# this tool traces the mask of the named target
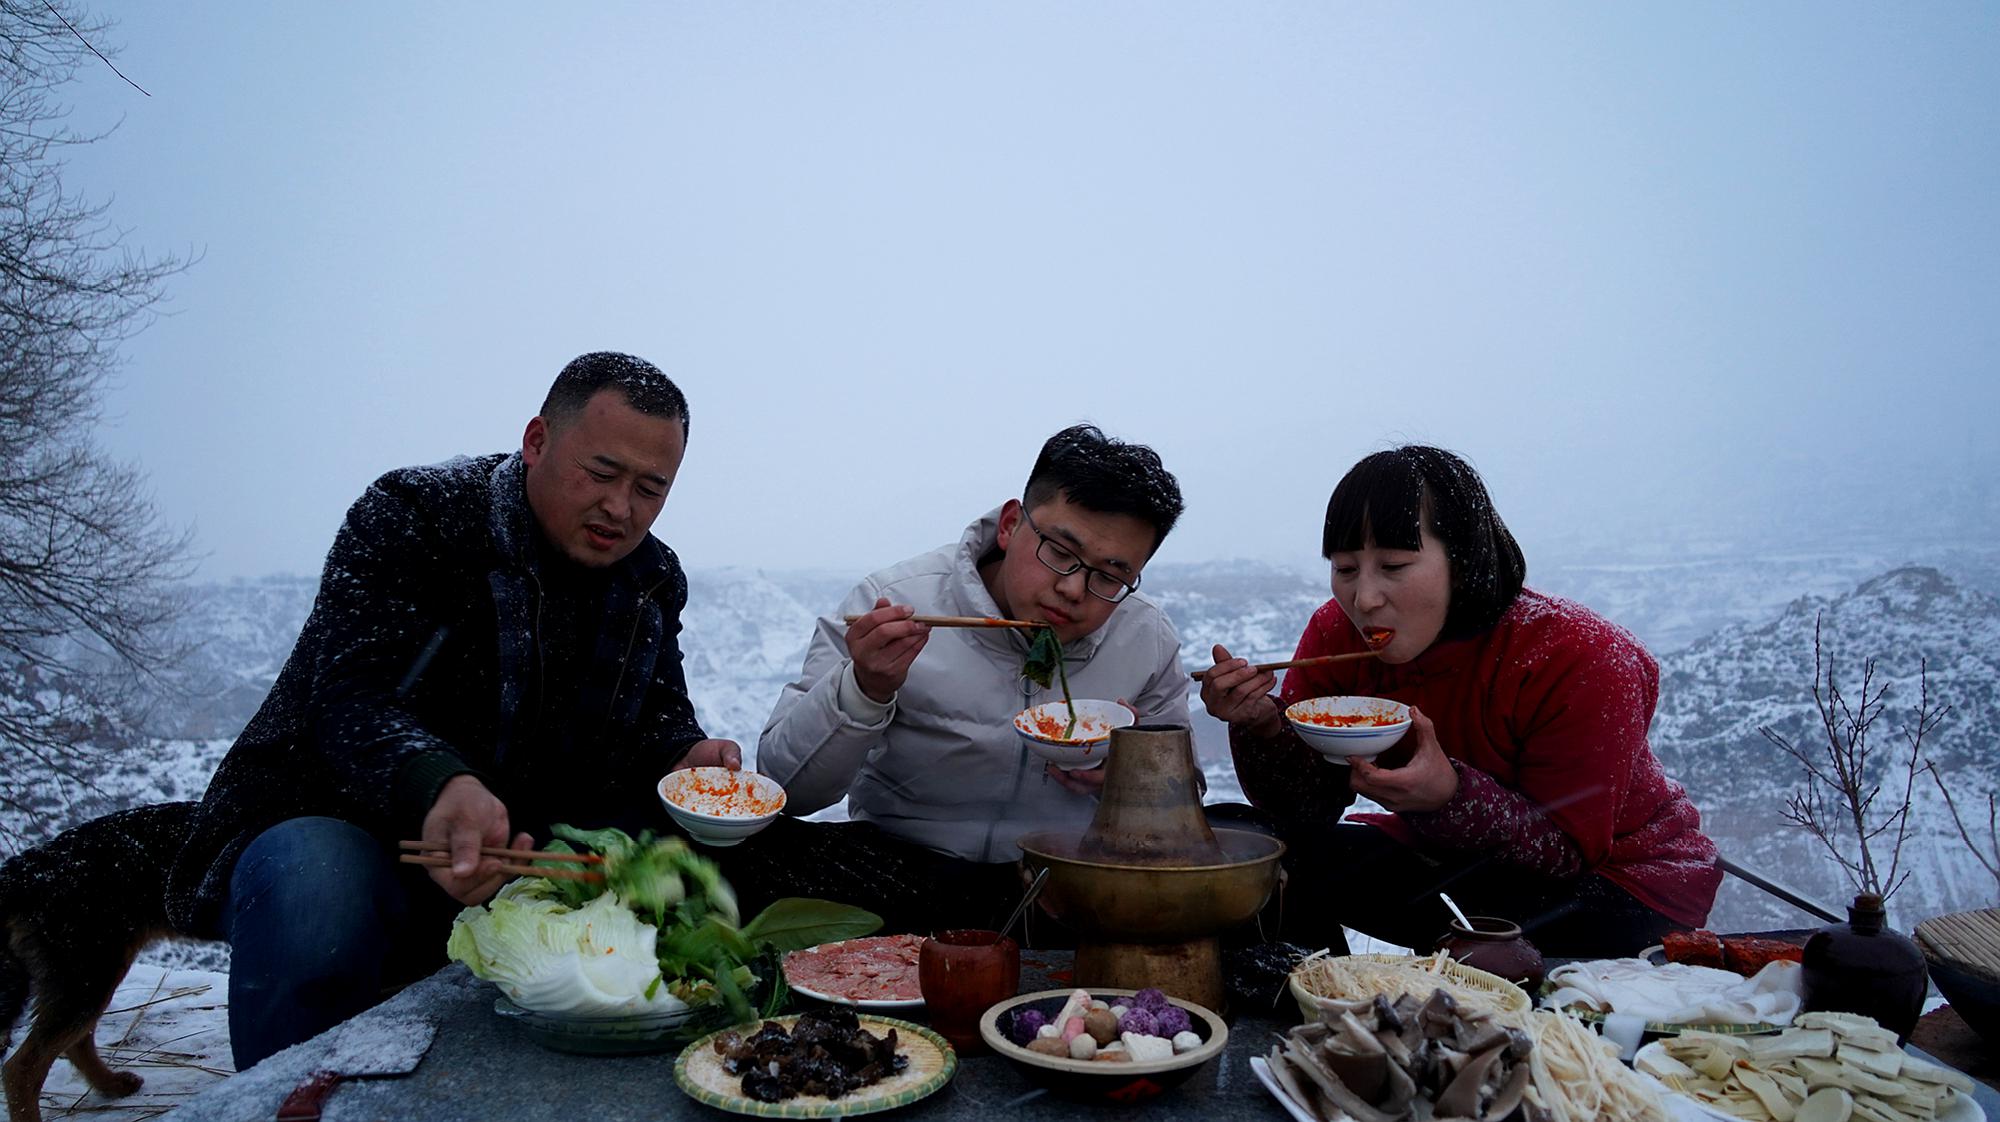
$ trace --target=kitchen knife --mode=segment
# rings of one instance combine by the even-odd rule
[[[319,1122],[324,1104],[343,1079],[405,1075],[416,1068],[433,1042],[437,1028],[434,1018],[416,1015],[393,1017],[370,1017],[365,1014],[332,1030],[324,1058],[287,1096],[277,1110],[276,1122]]]

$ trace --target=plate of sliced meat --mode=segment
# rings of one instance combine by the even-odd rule
[[[828,943],[788,954],[783,962],[787,985],[801,995],[827,1002],[875,1010],[913,1009],[924,1005],[919,984],[919,957],[923,936],[906,934],[868,937]]]
[[[1683,932],[1675,931],[1666,934],[1662,945],[1640,955],[1656,963],[1676,962],[1727,970],[1746,977],[1752,976],[1773,960],[1802,961],[1804,940],[1812,933],[1792,930],[1735,935],[1720,935],[1704,929]]]

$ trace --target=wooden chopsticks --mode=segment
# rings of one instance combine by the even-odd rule
[[[602,864],[604,859],[599,855],[512,849],[499,847],[483,846],[478,849],[481,855],[516,859],[500,866],[500,871],[521,876],[529,875],[596,883],[605,879],[602,872],[540,867],[522,863],[532,861],[560,862],[591,865]],[[399,858],[399,862],[430,867],[450,867],[449,844],[441,841],[406,840],[398,843],[400,849],[406,851]]]
[[[907,620],[935,627],[1006,628],[1029,629],[1043,628],[1051,625],[1043,622],[981,617],[914,615]],[[844,616],[844,622],[853,623],[860,619],[860,615],[850,614]]]
[[[1253,665],[1251,669],[1265,671],[1322,665],[1368,658],[1378,657],[1381,652],[1374,650],[1359,652],[1353,652]],[[1204,670],[1191,673],[1191,677],[1197,681],[1204,681],[1210,671]]]

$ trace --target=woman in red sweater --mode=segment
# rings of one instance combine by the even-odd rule
[[[1328,503],[1323,542],[1335,595],[1310,619],[1297,649],[1298,658],[1369,650],[1372,636],[1380,657],[1291,670],[1275,697],[1276,678],[1217,646],[1201,695],[1209,714],[1228,722],[1236,770],[1248,799],[1272,818],[1291,849],[1286,934],[1296,941],[1341,946],[1340,923],[1395,943],[1427,950],[1450,922],[1437,892],[1447,891],[1468,913],[1512,918],[1547,955],[1624,956],[1705,920],[1721,877],[1716,853],[1683,789],[1664,774],[1645,737],[1658,699],[1658,664],[1630,634],[1577,604],[1524,589],[1525,559],[1473,469],[1448,451],[1415,445],[1370,455],[1343,477]],[[1410,704],[1413,726],[1398,745],[1373,761],[1329,762],[1303,743],[1282,716],[1285,705],[1323,695],[1378,696]],[[1358,793],[1391,811],[1339,821]]]

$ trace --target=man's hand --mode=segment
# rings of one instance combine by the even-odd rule
[[[928,625],[913,622],[914,608],[908,605],[894,605],[886,598],[878,598],[874,609],[858,618],[849,627],[845,637],[853,663],[856,682],[866,696],[885,705],[894,698],[906,679],[911,665],[926,643],[930,629]]]
[[[1273,737],[1283,730],[1282,714],[1270,694],[1276,687],[1276,676],[1271,671],[1256,671],[1247,660],[1231,656],[1224,646],[1216,644],[1211,652],[1215,664],[1203,678],[1200,693],[1204,707],[1211,716],[1265,738]]]
[[[455,899],[468,906],[486,902],[512,875],[500,872],[501,858],[480,856],[481,846],[507,847],[509,840],[509,816],[505,805],[472,775],[458,775],[447,781],[423,822],[422,840],[448,844],[452,865],[427,869],[430,877]],[[533,840],[528,833],[520,833],[512,838],[512,848],[532,848]]]
[[[1106,768],[1102,763],[1087,769],[1065,770],[1048,761],[1045,765],[1045,774],[1067,790],[1084,795],[1100,795],[1105,782]]]
[[[1417,745],[1409,762],[1400,768],[1383,768],[1368,760],[1357,759],[1351,762],[1350,787],[1357,793],[1367,796],[1391,811],[1431,811],[1441,808],[1456,795],[1459,783],[1457,772],[1439,744],[1433,724],[1413,706],[1410,735],[1417,737]]]
[[[733,771],[740,770],[742,766],[742,755],[740,747],[735,741],[723,739],[705,739],[692,745],[680,760],[669,771],[676,771],[696,767],[723,767]]]
[[[1108,769],[1106,760],[1088,769],[1064,770],[1051,761],[1045,764],[1045,775],[1056,780],[1059,785],[1075,793],[1094,796],[1101,795]],[[1117,704],[1132,714],[1135,722],[1139,720],[1139,714],[1127,699],[1119,698]]]

